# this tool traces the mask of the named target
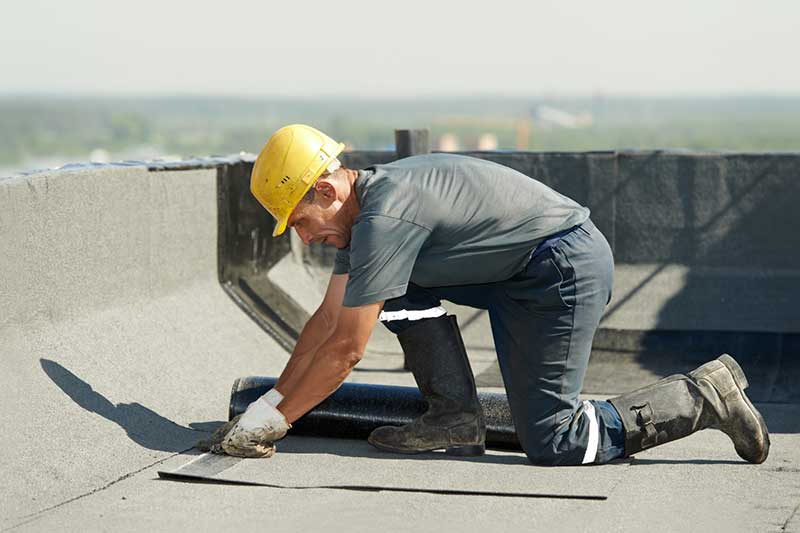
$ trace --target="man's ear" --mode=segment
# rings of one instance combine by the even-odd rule
[[[316,192],[322,196],[328,202],[332,201],[336,199],[336,190],[333,184],[326,180],[321,179],[316,182],[315,187]]]

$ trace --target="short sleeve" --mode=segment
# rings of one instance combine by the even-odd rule
[[[334,261],[333,269],[332,273],[336,275],[343,274],[347,274],[350,269],[350,261],[349,257],[350,251],[349,245],[347,248],[338,249],[335,256]]]
[[[431,234],[429,229],[407,221],[382,215],[375,215],[356,221],[352,229],[349,257],[349,276],[343,303],[346,307],[355,307],[389,299],[405,294],[418,254]]]

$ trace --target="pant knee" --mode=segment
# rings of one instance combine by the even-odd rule
[[[587,456],[587,446],[596,446],[596,441],[592,442],[587,431],[579,431],[575,419],[571,423],[558,426],[552,425],[545,427],[539,427],[534,431],[530,431],[526,438],[521,440],[523,444],[523,450],[531,463],[540,466],[569,466],[585,464]]]
[[[606,463],[624,455],[624,431],[620,417],[616,410],[610,403],[601,401],[583,401],[583,407],[575,411],[570,418],[558,417],[563,422],[556,425],[549,419],[550,423],[543,421],[529,427],[526,435],[520,438],[524,450],[531,463],[544,466],[598,464]]]
[[[528,459],[533,465],[542,466],[555,466],[572,463],[564,463],[564,454],[558,452],[548,445],[542,446],[526,446],[523,449]]]
[[[553,466],[558,464],[558,454],[553,444],[555,437],[555,433],[554,428],[549,428],[544,432],[540,427],[539,431],[528,431],[526,435],[520,435],[520,443],[522,448],[528,459],[532,464],[540,466]]]

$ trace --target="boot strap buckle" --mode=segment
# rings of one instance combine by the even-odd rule
[[[657,444],[657,440],[658,432],[655,426],[654,419],[654,413],[649,403],[637,408],[637,423],[643,431],[644,435],[641,442],[642,450],[653,446]]]

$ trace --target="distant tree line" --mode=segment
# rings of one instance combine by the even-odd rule
[[[217,98],[177,98],[125,99],[4,97],[0,99],[0,165],[15,165],[33,158],[57,155],[84,160],[92,150],[101,149],[113,155],[129,152],[132,147],[149,146],[161,153],[188,156],[236,153],[243,150],[257,153],[268,136],[281,125],[296,122],[311,123],[358,149],[391,149],[395,127],[430,127],[434,141],[447,133],[456,137],[469,149],[479,136],[488,132],[496,136],[499,149],[514,149],[519,120],[530,121],[530,150],[578,150],[680,148],[703,150],[774,151],[800,151],[800,98],[743,97],[720,99],[703,98],[665,99],[599,98],[573,99],[441,98],[422,101],[366,101],[350,100],[308,101]],[[539,128],[531,110],[543,103],[569,111],[591,114],[593,119],[590,128]]]

